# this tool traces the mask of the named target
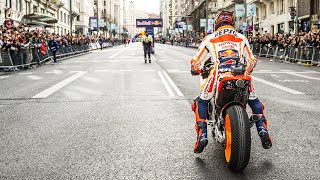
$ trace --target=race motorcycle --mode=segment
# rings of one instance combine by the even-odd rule
[[[251,77],[246,71],[246,65],[241,63],[240,64],[240,59],[234,59],[232,64],[227,68],[214,67],[213,63],[206,63],[212,61],[207,61],[202,70],[202,75],[205,79],[210,73],[214,73],[213,68],[225,70],[227,72],[219,72],[215,82],[214,95],[209,104],[208,113],[208,123],[212,128],[212,133],[215,140],[223,146],[224,150],[225,159],[228,168],[235,172],[239,172],[245,169],[249,162],[251,147],[251,136],[250,129],[254,123],[253,120],[249,119],[246,110],[246,106],[250,95]]]

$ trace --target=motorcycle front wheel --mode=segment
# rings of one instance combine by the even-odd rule
[[[249,119],[247,114],[245,110],[242,106],[237,105],[233,105],[227,109],[225,117],[226,142],[225,147],[225,159],[227,163],[228,168],[235,172],[240,172],[245,169],[249,162],[251,149],[251,137]]]

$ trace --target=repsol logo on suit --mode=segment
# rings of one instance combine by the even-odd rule
[[[235,36],[237,36],[237,32],[235,30],[226,28],[221,30],[220,30],[214,33],[215,38],[216,37],[226,34],[231,34]]]

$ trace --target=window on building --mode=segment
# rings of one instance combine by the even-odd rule
[[[274,14],[275,13],[274,6],[274,2],[271,2],[270,5],[270,14]]]
[[[295,1],[296,0],[289,0],[288,3],[288,7],[291,7],[296,6]]]
[[[68,14],[67,19],[67,23],[69,26],[70,20],[70,16]]]
[[[29,2],[25,0],[26,10],[25,14],[26,12],[26,14],[30,14],[30,2]]]
[[[320,13],[320,0],[311,0],[310,4],[311,3],[312,4],[311,9],[311,15],[315,15]]]
[[[60,15],[59,17],[59,10],[57,13],[57,19],[59,22],[60,17],[59,19]]]
[[[278,3],[278,15],[284,14],[284,0],[279,0]]]
[[[64,34],[68,34],[65,32],[67,32],[65,28],[64,30]]]
[[[80,21],[80,16],[77,16],[77,21]]]
[[[266,6],[267,5],[263,4],[261,9],[262,13],[261,16],[262,14],[262,20],[265,20],[267,15],[266,10]]]
[[[104,6],[106,6],[106,1],[104,1]]]
[[[17,11],[21,11],[21,4],[20,0],[17,0],[16,3],[16,9]]]
[[[60,21],[63,22],[63,14],[61,10],[60,13]]]
[[[64,13],[64,23],[66,23],[66,13]]]
[[[34,13],[38,13],[38,7],[37,6],[33,6],[33,11]]]
[[[6,5],[8,8],[12,8],[12,5],[11,0],[6,0]]]
[[[41,8],[41,14],[45,14],[45,9]]]

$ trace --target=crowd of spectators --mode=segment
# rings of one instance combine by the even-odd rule
[[[31,61],[30,52],[31,48],[36,48],[45,56],[47,52],[48,42],[53,39],[57,42],[59,46],[70,46],[87,44],[91,43],[95,43],[101,38],[103,39],[103,42],[107,42],[112,43],[119,42],[123,41],[120,39],[112,38],[105,38],[100,37],[100,38],[96,35],[80,35],[76,34],[70,35],[72,34],[61,35],[53,33],[49,33],[49,31],[36,29],[34,30],[30,30],[27,28],[22,26],[18,28],[0,28],[0,51],[9,51],[11,56],[16,56],[21,64],[27,64]]]
[[[311,46],[320,49],[320,30],[317,31],[303,32],[298,33],[300,34],[298,35],[286,33],[284,34],[277,33],[273,35],[268,33],[264,34],[258,34],[255,36],[249,36],[248,39],[250,44],[255,44],[273,46],[279,46],[280,48],[284,48],[289,46],[299,48],[309,47]],[[160,38],[156,39],[157,42],[170,44],[174,45],[179,44],[183,44],[186,46],[193,44],[199,45],[200,44],[202,39],[200,38],[175,37],[170,39],[166,38]]]
[[[180,45],[182,44],[186,46],[186,47],[198,44],[200,44],[202,40],[203,39],[199,38],[194,37],[196,38],[182,37],[175,37],[171,38],[156,38],[156,42],[158,42],[164,44],[168,44],[175,45],[179,44]]]
[[[314,47],[318,49],[320,49],[320,31],[312,31],[308,32],[300,32],[299,35],[284,33],[286,34],[282,34],[278,33],[273,35],[271,34],[265,34],[263,35],[259,34],[254,37],[249,37],[249,40],[250,44],[259,44],[273,46],[279,46],[280,48],[293,47],[298,48],[311,47],[309,46]]]

